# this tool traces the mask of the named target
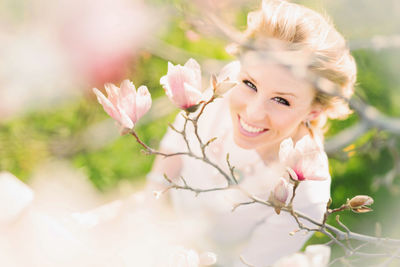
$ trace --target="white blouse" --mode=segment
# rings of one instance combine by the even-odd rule
[[[267,266],[283,256],[298,251],[311,235],[300,231],[293,236],[288,234],[297,229],[297,224],[292,216],[284,212],[279,215],[275,214],[273,208],[259,204],[242,205],[232,212],[232,207],[237,203],[249,201],[239,190],[230,190],[201,193],[196,197],[193,192],[182,190],[172,190],[171,195],[174,208],[183,217],[195,218],[206,223],[207,227],[204,233],[204,240],[198,242],[206,245],[208,250],[212,250],[218,254],[218,262],[220,266],[246,266],[240,260],[239,256],[243,256],[247,262],[256,266]],[[233,142],[232,123],[229,112],[228,99],[227,95],[207,106],[199,121],[199,134],[204,143],[214,137],[218,138],[207,148],[207,154],[211,161],[218,164],[225,172],[229,173],[226,161],[226,154],[229,153],[230,163],[236,168],[236,174],[239,178],[239,184],[249,192],[267,200],[270,193],[283,170],[279,163],[266,166],[257,153],[253,150],[242,149]],[[321,221],[330,195],[330,175],[327,171],[325,181],[304,181],[299,185],[293,205],[296,210],[308,215],[312,218]],[[187,156],[182,156],[182,164],[181,175],[192,188],[206,189],[226,186],[226,179],[214,168],[201,161]],[[182,137],[174,131],[169,128],[161,143],[161,149],[170,152],[186,151],[186,145]],[[194,135],[192,124],[188,123],[188,137],[191,148],[197,155],[201,155],[199,146]],[[179,113],[173,126],[178,129],[182,129],[184,120]]]

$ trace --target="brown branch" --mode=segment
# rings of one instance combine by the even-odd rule
[[[134,130],[132,130],[131,129],[130,134],[135,137],[136,141],[145,149],[144,151],[149,154],[159,155],[165,157],[170,157],[180,155],[189,155],[189,153],[187,152],[168,153],[164,153],[159,151],[157,151],[152,148],[148,146],[143,142],[140,139]]]
[[[231,176],[235,183],[236,184],[238,184],[238,180],[237,180],[235,175],[234,172],[235,167],[231,165],[229,158],[229,154],[228,152],[226,156],[226,160]]]

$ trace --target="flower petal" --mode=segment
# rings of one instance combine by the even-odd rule
[[[284,178],[280,177],[279,181],[275,187],[274,190],[274,197],[280,202],[284,205],[287,199],[289,194],[288,189],[288,184],[286,180]]]
[[[110,83],[106,83],[104,86],[107,93],[107,97],[111,102],[115,107],[118,103],[119,93],[119,88],[115,86],[116,85]]]
[[[224,66],[219,73],[217,77],[217,80],[222,82],[228,80],[228,81],[237,82],[239,73],[240,73],[241,67],[240,61],[236,60],[238,61],[233,61]]]
[[[187,83],[185,83],[184,86],[185,90],[186,102],[185,108],[192,107],[190,106],[196,105],[199,103],[202,97],[202,93],[196,88]]]
[[[224,94],[238,84],[236,83],[238,82],[226,81],[225,82],[221,82],[217,84],[216,92],[214,92],[218,95],[222,95]]]
[[[167,83],[169,86],[170,95],[166,95],[169,96],[171,101],[175,103],[178,107],[186,106],[186,98],[184,84],[186,82],[188,82],[192,79],[190,78],[191,74],[190,73],[184,70],[182,66],[178,66],[171,69],[169,69],[167,76]]]
[[[322,151],[316,151],[315,153],[309,154],[304,155],[299,167],[303,172],[305,179],[310,180],[325,180],[329,178],[329,171],[328,160],[326,154]]]
[[[191,83],[192,85],[193,86],[200,89],[201,87],[201,68],[199,64],[195,59],[191,58],[185,63],[184,67],[187,68],[189,68],[191,70],[192,74],[193,83]]]
[[[119,121],[123,127],[130,129],[132,129],[134,127],[134,123],[124,110],[120,107],[118,107],[118,109],[121,115],[120,117],[121,117]]]
[[[174,102],[173,99],[173,94],[171,90],[171,86],[170,88],[168,81],[168,77],[169,76],[165,75],[160,79],[160,84],[161,84],[168,98],[173,102]]]
[[[103,95],[97,88],[93,88],[93,92],[96,94],[98,101],[103,107],[103,108],[109,116],[118,121],[120,121],[121,117],[118,110],[117,109],[112,103],[112,102]]]
[[[312,152],[318,151],[320,150],[313,138],[310,135],[306,135],[298,141],[296,142],[295,149],[296,150],[303,154],[314,153]]]
[[[280,162],[285,163],[288,159],[293,150],[294,150],[293,145],[293,140],[290,138],[286,138],[288,139],[283,140],[280,145],[279,156],[279,158]]]
[[[146,113],[147,113],[151,106],[152,102],[151,95],[146,86],[140,86],[138,89],[138,91],[136,97],[136,119],[138,120]]]
[[[121,84],[120,89],[120,93],[119,102],[121,106],[128,116],[134,123],[137,121],[136,110],[136,90],[135,86],[132,82],[128,80],[124,80]]]

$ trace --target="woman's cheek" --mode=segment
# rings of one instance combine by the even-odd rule
[[[280,128],[284,128],[288,127],[294,123],[293,118],[295,116],[290,116],[290,114],[287,114],[289,113],[282,110],[276,109],[274,110],[270,110],[270,119],[272,123],[276,126]]]

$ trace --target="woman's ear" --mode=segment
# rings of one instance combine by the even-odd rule
[[[318,104],[314,104],[312,107],[312,108],[308,114],[306,118],[306,120],[311,121],[316,119],[323,111],[323,110],[322,106]]]

